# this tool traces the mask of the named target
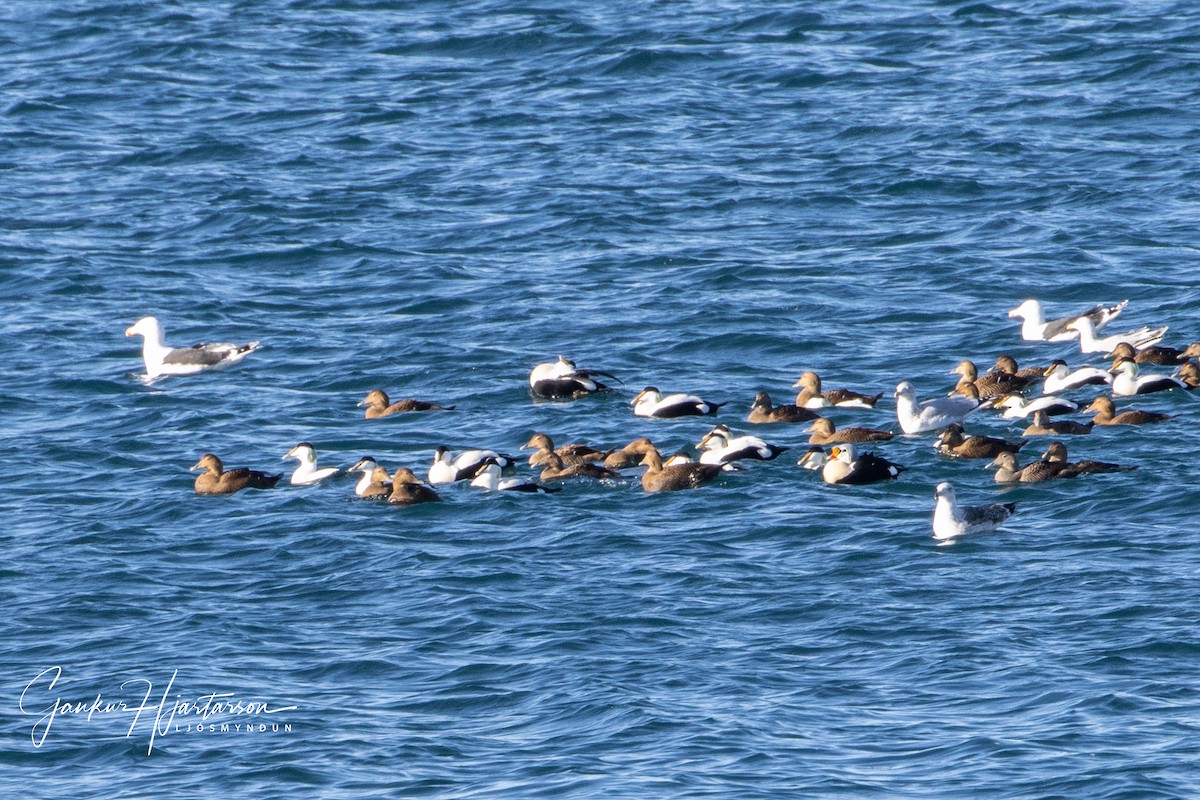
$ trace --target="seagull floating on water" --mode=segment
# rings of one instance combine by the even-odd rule
[[[1130,301],[1126,300],[1112,306],[1097,305],[1077,315],[1046,321],[1043,306],[1039,300],[1029,299],[1007,313],[1010,318],[1023,318],[1022,338],[1027,341],[1065,341],[1073,339],[1079,335],[1078,330],[1070,327],[1073,322],[1082,319],[1089,320],[1096,330],[1101,328],[1119,314]]]
[[[932,522],[933,538],[947,543],[963,535],[993,530],[1005,522],[1017,509],[1015,503],[994,504],[983,506],[959,506],[956,501],[956,494],[952,484],[943,481],[936,488],[935,493],[936,503]]]
[[[914,434],[939,430],[955,422],[961,423],[966,416],[981,406],[978,398],[955,396],[933,399],[917,403],[916,398],[916,390],[912,383],[905,381],[898,384],[895,391],[897,403],[897,417],[904,434]]]
[[[1153,329],[1145,326],[1139,329],[1121,334],[1116,334],[1100,339],[1095,336],[1095,327],[1089,318],[1079,318],[1071,323],[1071,327],[1079,332],[1081,353],[1107,353],[1113,350],[1122,343],[1128,344],[1136,349],[1140,349],[1155,344],[1162,339],[1167,330],[1166,326]]]
[[[146,316],[125,330],[126,337],[138,335],[144,338],[142,354],[149,380],[168,375],[187,375],[234,364],[259,347],[260,343],[255,341],[240,345],[229,343],[200,343],[187,348],[172,348],[163,343],[163,329],[159,321],[153,316]]]

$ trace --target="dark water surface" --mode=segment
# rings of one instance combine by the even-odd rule
[[[979,463],[943,460],[923,435],[878,446],[909,469],[895,484],[835,489],[794,466],[806,443],[802,426],[757,426],[753,432],[792,450],[696,492],[646,496],[637,485],[573,484],[553,496],[490,495],[455,485],[444,503],[402,510],[352,500],[351,480],[217,498],[195,498],[188,469],[205,450],[259,469],[291,469],[279,457],[302,439],[315,443],[324,464],[347,466],[364,454],[424,471],[437,444],[516,451],[534,430],[611,447],[647,434],[668,451],[697,442],[713,421],[634,419],[627,400],[648,383],[728,402],[718,417],[739,432],[755,390],[785,402],[800,371],[819,370],[827,384],[886,392],[878,412],[833,412],[837,424],[895,425],[891,389],[906,378],[925,396],[946,392],[959,359],[1105,364],[1072,346],[1023,343],[1006,311],[1031,296],[1059,311],[1130,298],[1113,330],[1167,323],[1174,346],[1200,338],[1197,256],[1200,14],[1191,3],[825,3],[794,11],[773,3],[26,2],[0,12],[0,290],[4,298],[0,526],[0,786],[9,797],[151,797],[238,791],[254,797],[1064,797],[1194,797],[1200,739],[1196,398],[1177,391],[1135,403],[1177,416],[1157,428],[1111,428],[1069,441],[1072,455],[1138,465],[1138,471],[1004,490]],[[145,384],[137,344],[121,332],[146,313],[162,319],[170,342],[262,339],[263,348],[229,371]],[[934,484],[951,479],[965,503],[1017,500],[1021,511],[1000,533],[937,548],[929,537]],[[622,378],[618,392],[571,403],[531,402],[528,369],[561,353]],[[456,412],[364,422],[354,404],[371,388],[458,404]],[[170,714],[215,693],[278,713]],[[975,430],[1015,437],[1023,426],[982,414]]]

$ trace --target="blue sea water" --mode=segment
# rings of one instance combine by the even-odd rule
[[[1175,415],[1159,427],[1104,429],[1068,442],[1072,455],[1139,466],[1136,471],[1004,490],[981,465],[938,457],[928,436],[898,438],[875,449],[909,468],[895,484],[831,488],[794,464],[807,445],[802,426],[749,426],[743,419],[756,390],[785,402],[800,371],[885,396],[876,412],[831,411],[836,423],[895,427],[891,389],[911,379],[924,397],[946,392],[959,359],[1104,364],[1069,344],[1024,343],[1005,311],[1033,296],[1061,314],[1101,301],[1131,300],[1111,330],[1166,323],[1173,346],[1200,339],[1197,257],[1200,13],[1191,3],[753,2],[165,2],[23,2],[0,9],[0,283],[4,348],[0,592],[0,792],[10,797],[151,797],[233,791],[256,797],[691,797],[1194,798],[1200,741],[1196,398],[1177,391],[1124,403]],[[637,485],[567,484],[557,495],[516,497],[451,486],[440,504],[402,509],[352,500],[352,481],[196,498],[187,469],[207,450],[232,464],[283,471],[282,453],[308,439],[327,465],[348,466],[364,454],[423,473],[437,445],[517,450],[534,431],[610,447],[647,434],[668,451],[697,443],[714,419],[638,420],[627,401],[646,384],[728,402],[715,419],[792,449],[697,491],[647,496]],[[138,344],[122,331],[147,313],[162,319],[169,343],[261,339],[262,349],[228,371],[145,383]],[[929,538],[934,485],[946,479],[967,503],[1017,501],[1020,512],[999,532],[939,547]],[[616,392],[573,402],[534,402],[526,391],[529,368],[561,354],[620,377]],[[365,421],[354,404],[371,388],[458,405],[454,412]],[[977,414],[972,430],[1015,438],[1024,426]]]

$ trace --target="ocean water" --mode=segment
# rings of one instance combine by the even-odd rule
[[[831,411],[836,423],[896,428],[891,389],[911,379],[923,397],[946,392],[959,359],[1105,364],[1070,344],[1023,343],[1007,310],[1034,296],[1058,313],[1129,298],[1111,331],[1165,323],[1176,347],[1200,338],[1197,258],[1200,12],[1190,3],[831,2],[790,9],[776,3],[674,2],[46,2],[31,0],[0,9],[0,291],[4,295],[0,525],[0,790],[8,797],[159,797],[220,791],[257,797],[1194,798],[1200,747],[1200,535],[1195,527],[1197,398],[1177,391],[1123,403],[1175,415],[1159,427],[1106,429],[1067,441],[1073,455],[1138,466],[1134,471],[1010,489],[996,486],[981,463],[942,459],[927,436],[897,438],[874,449],[909,469],[890,485],[831,488],[794,464],[807,445],[803,426],[748,426],[744,414],[758,389],[784,403],[799,372],[814,369],[832,386],[885,392],[878,411]],[[207,450],[234,464],[281,472],[293,444],[313,441],[324,465],[348,466],[364,454],[424,473],[436,445],[516,451],[534,431],[611,447],[648,434],[667,451],[694,444],[717,421],[792,449],[696,491],[647,496],[637,484],[569,484],[557,495],[516,497],[451,486],[440,504],[402,509],[353,500],[351,479],[216,498],[195,497],[188,468]],[[261,339],[263,347],[231,370],[147,383],[129,324],[150,313],[162,319],[169,343]],[[946,479],[966,503],[1017,501],[1020,512],[998,532],[939,547],[929,538],[934,485]],[[561,354],[619,377],[616,392],[572,402],[534,402],[526,389],[529,368]],[[649,384],[727,403],[715,419],[635,419],[627,401]],[[354,404],[371,388],[458,405],[454,412],[365,421]],[[978,413],[972,431],[1016,437],[1023,426]]]

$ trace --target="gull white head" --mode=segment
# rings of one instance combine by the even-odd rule
[[[125,334],[128,337],[140,335],[149,341],[156,343],[161,342],[163,331],[161,324],[154,316],[147,316],[140,319],[135,323],[126,329]]]
[[[1036,320],[1039,323],[1044,321],[1043,317],[1044,313],[1041,303],[1035,299],[1027,299],[1021,303],[1018,307],[1009,311],[1008,318],[1020,318]]]

